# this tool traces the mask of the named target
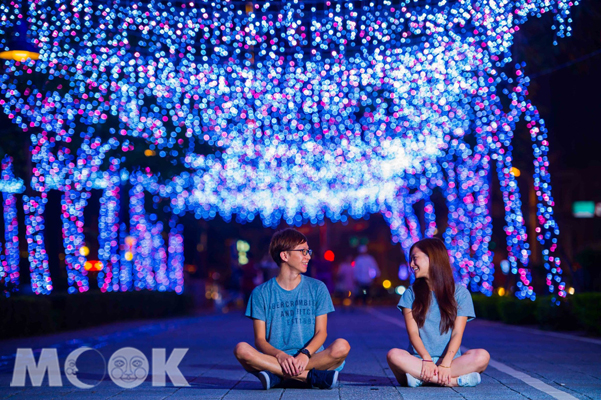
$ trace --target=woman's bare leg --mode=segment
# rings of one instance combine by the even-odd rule
[[[410,354],[407,351],[395,348],[389,351],[387,357],[388,364],[399,383],[402,384],[406,382],[405,372],[420,380],[420,376],[422,367],[422,361],[421,359]],[[438,377],[435,375],[428,383],[438,384]],[[454,382],[456,386],[456,378]],[[452,384],[453,386],[453,379]]]
[[[474,372],[483,373],[486,369],[490,359],[489,353],[483,349],[471,349],[466,352],[452,361],[451,366],[451,377],[457,377]]]
[[[487,367],[490,357],[487,351],[482,349],[474,349],[468,351],[463,355],[453,360],[451,364],[451,386],[457,386],[457,377],[473,372],[483,372]],[[422,360],[408,353],[407,351],[399,349],[393,349],[389,351],[387,358],[388,363],[399,383],[406,381],[405,372],[418,379],[421,373],[422,364]],[[435,375],[429,383],[438,384],[438,377]]]

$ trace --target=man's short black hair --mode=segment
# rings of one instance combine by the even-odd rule
[[[279,231],[274,234],[271,240],[269,249],[271,257],[280,267],[283,262],[279,254],[283,251],[290,251],[300,244],[307,242],[307,238],[303,234],[292,228],[287,228]]]

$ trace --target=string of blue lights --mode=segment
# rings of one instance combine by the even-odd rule
[[[52,189],[86,191],[106,188],[116,170],[123,183],[130,182],[130,235],[118,240],[130,250],[122,252],[118,283],[109,279],[108,261],[101,286],[123,290],[183,288],[172,275],[180,256],[152,256],[151,248],[164,248],[164,243],[151,241],[152,232],[163,230],[144,210],[144,191],[169,201],[169,210],[177,217],[189,212],[199,218],[250,221],[259,216],[264,225],[319,223],[326,219],[343,222],[381,211],[390,225],[393,239],[406,251],[414,240],[436,234],[436,217],[430,195],[436,189],[443,193],[448,209],[448,224],[443,234],[459,281],[475,291],[491,294],[494,269],[489,245],[492,229],[489,206],[491,168],[496,167],[505,206],[507,243],[511,272],[520,276],[518,297],[535,299],[528,267],[529,250],[519,191],[514,174],[511,143],[517,120],[526,120],[533,138],[539,227],[536,232],[543,249],[550,293],[565,297],[560,261],[555,255],[558,232],[553,213],[544,122],[526,96],[527,79],[519,65],[514,79],[502,72],[511,65],[513,36],[528,18],[554,13],[556,38],[570,36],[570,8],[579,3],[562,0],[395,2],[370,3],[331,1],[323,3],[284,1],[272,4],[194,1],[101,3],[89,0],[32,0],[26,15],[18,8],[1,7],[3,30],[18,21],[27,22],[33,43],[40,49],[39,61],[5,61],[0,71],[0,106],[7,116],[32,138],[33,189],[43,194]],[[151,164],[129,170],[122,165],[141,153],[182,169],[172,175]],[[32,270],[43,277],[43,251],[31,239]],[[103,242],[107,261],[106,241],[116,240],[110,233],[119,222],[106,209]],[[424,205],[425,227],[421,227],[414,211],[419,200]],[[503,107],[501,96],[510,100],[509,108]],[[168,248],[179,249],[169,238]],[[36,278],[36,289],[46,279]],[[182,233],[173,233],[175,243]]]

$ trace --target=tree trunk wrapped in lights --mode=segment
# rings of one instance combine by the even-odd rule
[[[74,190],[68,190],[63,193],[61,204],[62,211],[61,215],[62,221],[63,240],[65,252],[65,261],[69,286],[68,293],[85,292],[89,290],[89,284],[87,275],[87,271],[85,268],[87,252],[84,251],[85,245],[85,238],[83,230],[84,224],[84,209],[87,204],[87,200],[90,196],[89,192]]]
[[[22,179],[16,179],[13,172],[12,157],[6,156],[2,162],[2,168],[0,176],[0,192],[2,192],[5,234],[4,253],[1,257],[0,272],[0,285],[5,292],[5,295],[18,291],[20,281],[19,260],[20,262],[17,214],[17,199],[16,194],[22,192],[24,188]]]
[[[99,259],[103,264],[103,269],[98,275],[98,285],[101,291],[120,291],[119,279],[120,275],[119,232],[120,195],[119,176],[114,174],[108,181],[109,185],[104,189],[103,194],[100,200],[99,233]]]
[[[26,237],[28,248],[30,266],[31,284],[32,289],[35,294],[50,294],[53,288],[52,280],[48,266],[48,257],[45,249],[44,232],[45,228],[44,219],[44,212],[47,201],[47,194],[42,192],[40,196],[23,196],[26,230]]]

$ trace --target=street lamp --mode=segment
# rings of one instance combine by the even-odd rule
[[[7,42],[5,47],[6,51],[0,52],[0,58],[2,59],[13,60],[21,62],[25,61],[29,59],[38,60],[39,58],[39,54],[38,49],[27,40],[27,24],[25,20],[17,22],[16,27],[12,37]]]
[[[37,60],[39,57],[39,53],[37,53],[25,50],[12,50],[8,51],[0,52],[0,58],[2,59],[13,60],[22,62],[30,59]]]

